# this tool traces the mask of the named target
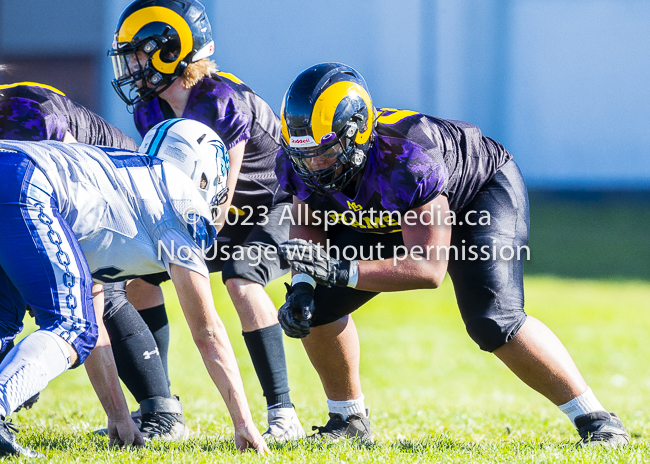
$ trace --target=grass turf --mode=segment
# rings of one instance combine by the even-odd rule
[[[617,282],[574,280],[533,276],[526,280],[528,312],[543,320],[563,339],[588,382],[605,406],[619,414],[633,437],[633,445],[620,450],[574,448],[577,435],[566,418],[551,404],[517,380],[494,356],[479,351],[466,334],[457,311],[450,281],[437,291],[419,291],[380,295],[355,316],[362,341],[362,378],[377,445],[311,445],[303,443],[275,447],[269,462],[643,462],[650,453],[648,444],[650,407],[643,401],[650,396],[650,368],[647,363],[650,347],[644,340],[650,328],[650,316],[639,309],[650,301],[650,284],[643,282]],[[171,364],[172,390],[181,396],[192,433],[190,441],[177,444],[155,444],[139,451],[107,451],[106,440],[89,433],[105,425],[102,411],[82,367],[52,381],[33,410],[16,413],[13,420],[22,426],[19,442],[43,451],[51,461],[100,462],[258,462],[260,458],[250,453],[239,455],[234,450],[231,427],[226,409],[210,381],[184,322],[170,285],[165,287],[172,325]],[[285,339],[293,398],[306,430],[311,424],[323,425],[326,417],[325,396],[298,340]],[[237,318],[222,284],[215,279],[214,290],[219,311],[227,325],[239,361],[252,410],[261,431],[265,428],[264,401],[238,327]],[[279,303],[283,292],[280,281],[269,287],[275,301]]]
[[[237,454],[232,439],[232,428],[224,404],[210,380],[190,336],[171,286],[164,284],[172,329],[170,364],[173,392],[181,396],[192,435],[183,443],[157,443],[140,450],[108,451],[106,439],[92,435],[91,431],[105,426],[105,417],[82,368],[64,374],[50,383],[33,410],[15,413],[12,420],[21,426],[19,443],[39,449],[51,462],[379,462],[396,463],[427,462],[559,462],[650,462],[650,408],[644,400],[650,397],[650,345],[646,338],[650,330],[650,245],[646,235],[650,225],[647,204],[568,201],[532,194],[531,199],[531,262],[527,264],[526,309],[553,329],[569,349],[587,381],[606,408],[619,414],[631,435],[633,444],[620,450],[576,448],[577,434],[567,419],[557,408],[515,378],[494,356],[480,351],[465,333],[448,279],[439,290],[382,294],[354,315],[362,341],[362,381],[377,443],[371,446],[357,444],[321,445],[303,442],[273,447],[273,455],[264,459],[252,453]],[[299,341],[285,338],[293,400],[306,430],[326,421],[325,395]],[[237,317],[218,275],[212,280],[216,306],[227,327],[238,358],[253,415],[261,431],[267,427],[262,394],[243,341]],[[268,288],[277,306],[284,298],[283,284],[276,280]],[[132,408],[136,407],[132,398],[127,396]]]

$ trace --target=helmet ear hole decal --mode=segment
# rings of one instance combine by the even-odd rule
[[[344,189],[363,170],[372,141],[372,130],[375,124],[376,114],[364,78],[354,69],[341,63],[324,63],[310,67],[299,75],[287,91],[282,103],[281,114],[283,148],[289,156],[294,170],[304,183],[321,194],[331,195]]]
[[[202,134],[197,140],[197,144],[199,144],[200,146],[201,143],[205,138],[207,134]]]
[[[206,189],[208,184],[208,180],[206,174],[202,172],[200,181],[199,186],[200,189],[204,190]]]

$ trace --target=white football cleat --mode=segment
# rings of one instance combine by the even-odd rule
[[[278,442],[283,442],[305,438],[306,435],[294,408],[274,408],[268,410],[268,418],[269,428],[262,435],[265,441],[269,442],[273,441]]]

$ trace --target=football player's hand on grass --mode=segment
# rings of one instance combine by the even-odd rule
[[[260,454],[265,454],[270,453],[269,448],[257,429],[256,429],[252,423],[242,423],[235,427],[235,443],[238,451],[244,451],[252,448]]]
[[[108,422],[109,446],[116,446],[122,448],[129,445],[138,446],[143,446],[144,442],[143,437],[130,416],[128,414],[126,417],[119,420],[112,420],[109,418]]]
[[[279,322],[287,336],[294,338],[303,338],[310,334],[310,322],[314,309],[314,304],[313,300],[314,288],[309,283],[301,282],[291,286],[285,284],[287,288],[286,302],[281,307],[278,312],[278,316]]]
[[[299,273],[304,273],[309,275],[319,284],[327,286],[347,286],[349,282],[350,270],[352,262],[349,260],[339,260],[329,257],[323,248],[316,244],[300,239],[291,239],[280,244],[279,248],[285,259],[290,263],[293,270]]]

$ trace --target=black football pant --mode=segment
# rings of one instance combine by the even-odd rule
[[[525,321],[523,279],[524,260],[528,259],[529,211],[527,192],[520,170],[514,161],[508,161],[479,191],[464,210],[456,214],[457,222],[452,227],[452,232],[448,272],[454,286],[457,302],[468,333],[482,350],[492,352],[514,337]],[[354,311],[378,294],[345,287],[327,287],[318,285],[315,291],[315,310],[312,321],[312,326],[328,324]],[[401,233],[381,234],[361,233],[340,224],[329,231],[330,246],[342,249],[347,246],[355,247],[364,259],[370,257],[372,252],[377,260],[377,244],[382,243],[382,258],[391,259],[396,248],[404,245]],[[484,219],[489,216],[489,225]]]

